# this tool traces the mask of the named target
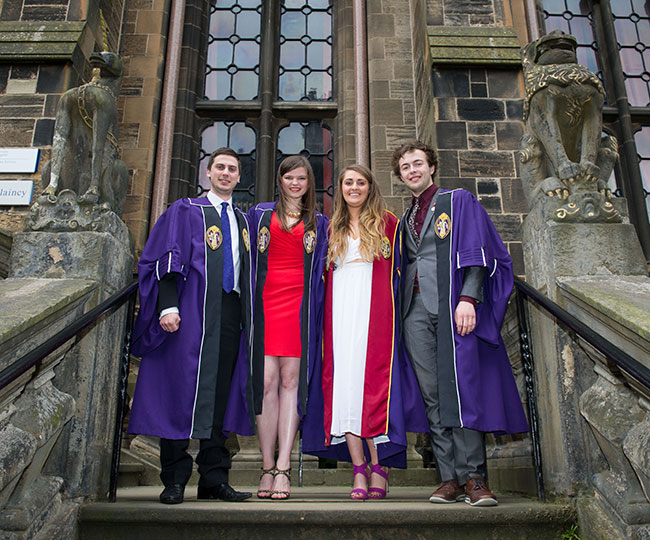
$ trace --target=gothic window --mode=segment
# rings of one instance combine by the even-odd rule
[[[646,216],[637,216],[637,220],[646,219],[650,211],[650,0],[542,0],[545,32],[560,29],[575,36],[578,42],[578,61],[599,75],[605,86],[607,99],[603,114],[605,129],[618,137],[619,145],[623,143],[622,131],[624,122],[629,122],[628,127],[633,135],[638,163],[626,163],[623,157],[616,169],[616,195],[630,197],[626,192],[624,178],[639,178],[639,174],[630,169],[635,166],[639,168],[643,194],[647,212]],[[630,108],[631,119],[620,118],[616,107],[617,83],[619,88],[624,88]],[[607,39],[615,44],[620,63],[620,69],[608,54]]]
[[[200,143],[200,164],[197,182],[199,192],[209,187],[205,172],[206,158],[218,146],[230,146],[240,153],[242,161],[242,179],[234,194],[236,202],[245,208],[257,201],[273,200],[277,164],[287,155],[300,153],[309,159],[316,175],[319,204],[326,212],[331,205],[330,198],[333,180],[333,158],[331,121],[336,115],[336,103],[333,98],[333,68],[332,64],[333,34],[332,0],[213,0],[211,4],[203,99],[197,103],[197,114],[204,120]]]

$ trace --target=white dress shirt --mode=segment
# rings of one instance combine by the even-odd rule
[[[233,261],[234,283],[233,290],[240,294],[239,279],[240,264],[239,253],[239,228],[237,219],[233,207],[232,198],[226,201],[221,198],[217,195],[210,191],[207,196],[210,202],[221,215],[222,203],[227,201],[228,205],[227,212],[229,218],[230,226],[232,253]],[[170,307],[160,311],[159,318],[170,313],[179,313],[178,307]]]

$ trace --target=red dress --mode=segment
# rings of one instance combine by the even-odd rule
[[[265,355],[301,358],[300,309],[303,293],[304,266],[303,251],[304,222],[300,222],[289,232],[283,230],[277,215],[273,212],[270,229],[270,241],[268,249],[267,270],[263,293],[265,341]]]

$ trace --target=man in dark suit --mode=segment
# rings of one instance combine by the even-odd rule
[[[232,193],[240,178],[240,162],[236,153],[228,148],[219,148],[210,157],[206,171],[212,187],[206,198],[176,200],[158,220],[148,240],[139,263],[140,296],[141,306],[134,333],[134,354],[142,356],[128,432],[160,436],[161,479],[165,487],[159,498],[162,503],[175,504],[183,502],[185,486],[191,475],[193,461],[187,450],[190,438],[201,439],[196,460],[200,477],[197,498],[239,501],[249,498],[251,493],[236,492],[227,482],[231,456],[225,446],[224,425],[233,377],[238,356],[246,357],[245,350],[240,351],[242,328],[250,328],[250,238],[246,217],[232,205]],[[250,424],[237,429],[236,421],[229,427],[243,433],[250,433]],[[247,417],[239,411],[234,415],[240,422]]]
[[[473,506],[494,506],[498,500],[487,486],[484,435],[487,431],[514,432],[527,431],[527,425],[500,333],[501,324],[513,282],[510,257],[486,213],[472,194],[463,190],[441,191],[433,180],[437,165],[437,157],[433,149],[420,141],[408,141],[394,152],[392,163],[394,174],[403,181],[412,194],[411,206],[405,212],[400,225],[403,255],[402,311],[404,340],[424,399],[441,485],[429,499],[435,503],[452,503],[463,500]]]

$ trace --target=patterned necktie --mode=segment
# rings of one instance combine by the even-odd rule
[[[415,222],[415,217],[419,209],[419,197],[414,197],[414,201],[411,210],[407,219],[407,223],[410,231],[414,239],[416,246],[419,247],[420,241],[420,237],[416,229]]]
[[[230,293],[234,287],[234,272],[232,252],[232,245],[231,230],[229,218],[227,211],[228,207],[228,202],[222,202],[221,219],[223,234],[223,288],[226,293]]]

